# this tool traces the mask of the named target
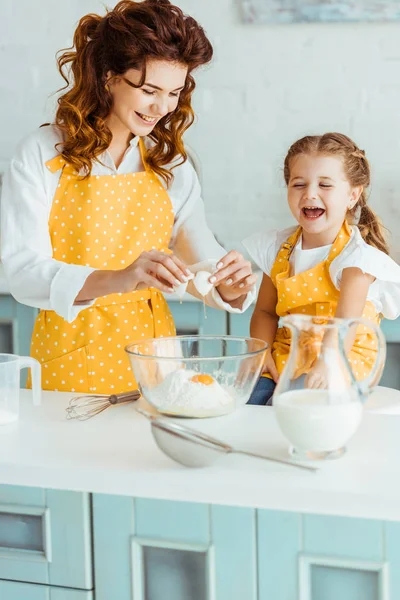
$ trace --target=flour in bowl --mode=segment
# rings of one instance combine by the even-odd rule
[[[160,384],[150,389],[148,388],[143,389],[143,396],[161,412],[167,414],[191,417],[206,417],[222,415],[231,412],[235,406],[235,401],[231,394],[209,375],[200,374],[192,370],[181,369],[168,374]]]

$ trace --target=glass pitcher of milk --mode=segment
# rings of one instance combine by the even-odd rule
[[[358,429],[362,416],[364,402],[381,377],[386,357],[386,342],[379,327],[366,319],[341,319],[293,314],[282,318],[283,333],[290,348],[290,352],[274,393],[273,402],[276,417],[281,430],[291,444],[290,453],[294,458],[315,460],[340,457],[345,451],[345,445]],[[285,345],[282,341],[282,353]]]
[[[41,365],[37,360],[30,357],[24,357],[11,354],[0,353],[0,425],[7,424],[18,420],[19,414],[20,369],[25,368],[31,368],[32,380],[32,398],[34,404],[39,405],[41,401]]]

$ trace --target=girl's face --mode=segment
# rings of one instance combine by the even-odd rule
[[[109,81],[108,86],[113,99],[113,105],[107,120],[111,128],[125,129],[136,136],[145,136],[149,135],[159,120],[176,109],[179,99],[179,95],[185,84],[188,69],[185,65],[168,61],[151,60],[146,63],[146,79],[142,87],[138,88],[133,87],[128,83],[139,84],[141,77],[141,72],[131,68],[122,76],[117,76]]]
[[[290,178],[288,184],[288,201],[291,212],[306,233],[313,234],[321,234],[325,232],[329,235],[331,231],[335,236],[344,220],[347,211],[355,205],[359,198],[363,187],[351,187],[344,173],[342,158],[328,155],[310,154],[301,154],[294,157],[290,163]]]

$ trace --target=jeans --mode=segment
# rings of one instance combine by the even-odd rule
[[[274,392],[276,384],[272,379],[265,377],[260,377],[253,391],[247,404],[256,405],[272,405],[272,396]]]

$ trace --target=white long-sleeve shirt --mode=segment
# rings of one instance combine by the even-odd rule
[[[55,146],[62,143],[62,134],[56,126],[46,126],[35,131],[19,145],[4,178],[1,201],[1,258],[12,295],[21,303],[46,310],[53,310],[68,321],[73,321],[79,313],[91,303],[74,305],[75,299],[90,274],[94,271],[92,267],[65,263],[54,259],[48,224],[50,212],[61,172],[51,173],[44,164],[60,152]],[[187,162],[173,169],[174,179],[168,190],[175,217],[170,248],[188,265],[208,259],[220,259],[227,253],[217,242],[206,222],[199,181],[191,164]],[[102,175],[131,173],[143,170],[138,141],[136,136],[131,142],[120,165],[116,168],[108,150],[93,163],[92,175]],[[205,298],[208,305],[234,312],[243,312],[254,299],[255,292],[249,293],[241,309],[234,309],[222,299],[214,288]],[[199,296],[191,284],[188,289],[189,293]]]

